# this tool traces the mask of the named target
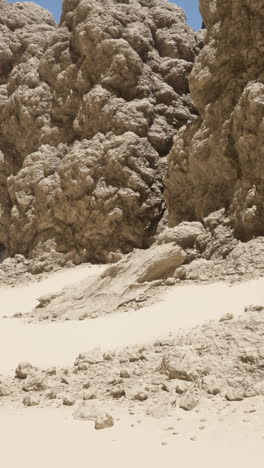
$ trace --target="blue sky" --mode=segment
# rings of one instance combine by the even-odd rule
[[[183,8],[186,12],[189,24],[196,30],[200,29],[202,22],[202,20],[200,16],[198,4],[199,4],[199,0],[168,0],[174,3]],[[58,23],[60,16],[61,12],[62,0],[36,0],[35,3],[39,4],[52,12]],[[17,0],[7,0],[11,3],[13,3]],[[24,1],[26,0],[19,0]]]
[[[202,23],[202,19],[199,10],[199,0],[171,0],[171,3],[174,3],[181,7],[186,12],[187,16],[188,22],[195,30],[199,30],[201,27]]]
[[[30,0],[31,1],[33,1],[39,5],[51,11],[57,22],[59,22],[62,6],[62,0]],[[29,1],[29,0],[6,0],[10,3],[14,3],[17,1]]]

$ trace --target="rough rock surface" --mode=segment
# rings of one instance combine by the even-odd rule
[[[176,135],[173,148],[169,156],[169,167],[166,179],[165,197],[169,210],[169,224],[172,226],[183,220],[200,220],[208,216],[211,212],[224,208],[229,216],[237,238],[245,241],[255,236],[264,234],[264,204],[263,123],[264,109],[263,105],[264,87],[263,62],[263,20],[264,12],[262,3],[257,0],[224,0],[220,1],[208,0],[200,0],[200,6],[207,30],[205,45],[196,62],[190,77],[191,94],[201,117]]]
[[[102,273],[83,280],[80,284],[73,288],[69,287],[55,293],[45,295],[38,298],[39,304],[35,309],[24,315],[29,320],[39,321],[46,320],[93,319],[99,316],[115,312],[127,311],[132,308],[137,309],[154,303],[161,297],[166,287],[179,287],[190,282],[198,284],[215,282],[220,280],[232,283],[253,279],[264,274],[264,245],[263,238],[259,237],[245,243],[235,240],[228,226],[218,225],[217,220],[222,219],[219,213],[215,213],[206,220],[206,227],[196,222],[191,223],[183,222],[173,228],[167,228],[157,237],[156,242],[148,249],[142,250],[136,249],[113,265],[106,268]],[[19,275],[15,275],[10,278],[21,280]],[[14,318],[21,318],[23,314],[16,314]],[[3,266],[10,263],[8,259],[3,262]]]
[[[117,263],[109,267],[99,276],[95,278],[84,280],[75,289],[70,288],[54,294],[44,296],[39,298],[39,305],[26,317],[32,317],[38,320],[46,320],[50,319],[54,320],[94,318],[100,315],[108,314],[116,311],[127,304],[132,305],[132,303],[141,304],[145,302],[149,296],[148,291],[151,296],[154,287],[163,283],[166,278],[172,276],[177,268],[185,261],[186,255],[184,251],[179,245],[171,243],[161,245],[153,244],[149,249],[143,250],[136,249]]]
[[[244,243],[236,239],[229,219],[224,217],[224,210],[219,210],[204,219],[204,223],[194,222],[183,222],[172,228],[163,228],[161,232],[156,235],[156,241],[150,248],[149,252],[136,249],[122,259],[119,253],[112,251],[108,261],[119,262],[116,269],[108,269],[109,277],[107,281],[105,276],[95,282],[95,287],[90,290],[89,301],[98,296],[99,289],[104,296],[107,286],[107,304],[111,305],[108,311],[131,306],[138,307],[144,303],[149,302],[151,296],[156,297],[164,289],[164,285],[172,286],[176,283],[182,284],[192,281],[197,283],[221,280],[232,282],[243,281],[253,279],[264,274],[264,242],[261,236]],[[59,252],[51,257],[47,252],[41,253],[39,258],[28,259],[18,254],[11,258],[4,259],[0,265],[0,286],[22,283],[35,282],[47,277],[50,271],[58,270],[64,263],[67,268],[75,267],[70,259],[65,264],[65,259]],[[67,295],[68,299],[72,298],[74,303],[79,301],[78,297],[83,296],[87,297],[90,286],[90,280],[83,282],[76,294],[72,291]],[[32,314],[38,317],[44,317],[39,308],[45,308],[54,298],[49,295],[40,299],[40,307]],[[151,281],[138,281],[139,277],[146,268],[151,266],[153,270],[155,279]],[[97,299],[92,304],[90,316],[96,310]],[[177,251],[183,258],[177,260]],[[63,317],[63,312],[58,315]],[[110,294],[114,300],[110,300]],[[62,309],[65,307],[61,302]]]
[[[33,141],[40,122],[45,119],[44,110],[45,105],[44,92],[40,87],[37,72],[37,68],[49,38],[55,29],[55,22],[51,14],[34,3],[27,4],[23,3],[9,4],[4,0],[0,0],[0,261],[9,255],[10,245],[11,214],[12,204],[7,186],[7,180],[10,175],[17,174],[23,163],[23,156],[14,142],[24,140],[24,146],[26,141]]]
[[[166,155],[171,148],[173,135],[185,124],[193,120],[197,114],[189,94],[188,76],[201,45],[201,38],[187,24],[182,9],[163,0],[84,0],[65,0],[61,22],[57,29],[50,14],[33,3],[8,4],[5,0],[0,0],[0,76],[0,258],[18,253],[30,258],[40,258],[47,253],[60,255],[56,261],[63,265],[69,259],[77,264],[86,261],[112,261],[116,252],[127,253],[135,247],[143,248],[150,245],[158,223],[164,212],[162,197],[162,179],[166,166]]]
[[[67,369],[41,369],[27,363],[21,363],[16,369],[30,369],[29,375],[22,379],[16,376],[0,377],[0,406],[38,405],[56,407],[66,405],[73,406],[74,417],[84,419],[97,421],[98,429],[113,425],[113,419],[107,411],[114,404],[128,406],[136,412],[144,407],[148,415],[154,405],[157,410],[165,405],[172,409],[178,407],[191,412],[204,398],[214,402],[239,401],[264,395],[264,348],[263,344],[264,322],[264,305],[248,306],[240,318],[224,322],[211,321],[192,330],[170,334],[169,339],[162,339],[145,346],[130,346],[120,351],[106,352],[99,348],[78,355],[72,367]],[[87,399],[87,388],[93,397]]]

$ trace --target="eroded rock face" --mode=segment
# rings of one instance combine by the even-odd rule
[[[188,27],[182,9],[163,0],[65,0],[61,22],[57,29],[50,14],[36,5],[28,4],[9,4],[1,0],[0,41],[0,66],[2,70],[0,86],[0,241],[11,256],[17,253],[33,258],[46,252],[60,252],[63,261],[69,259],[75,263],[86,261],[108,261],[109,251],[128,252],[135,247],[148,247],[165,208],[162,199],[162,180],[166,167],[166,155],[171,148],[173,135],[185,124],[193,120],[196,112],[189,94],[188,77],[201,44],[201,38]]]
[[[34,3],[17,3],[11,5],[4,0],[0,0],[0,241],[1,251],[0,262],[8,255],[10,235],[9,231],[11,210],[12,206],[7,187],[7,179],[9,175],[16,174],[23,162],[22,154],[17,150],[15,140],[20,141],[26,128],[29,133],[29,116],[31,111],[36,119],[34,125],[37,129],[37,117],[41,117],[35,113],[36,106],[34,100],[40,102],[41,96],[39,85],[39,79],[37,69],[39,61],[43,54],[48,39],[55,29],[55,22],[51,14]],[[31,129],[31,134],[25,133],[23,138],[32,138],[35,130]],[[32,97],[35,92],[35,98]]]
[[[193,69],[190,79],[191,94],[200,114],[200,118],[176,135],[174,145],[169,157],[169,168],[166,180],[165,198],[169,208],[169,222],[172,226],[183,220],[200,220],[212,212],[223,208],[227,210],[237,237],[243,240],[247,240],[256,235],[264,235],[264,187],[263,144],[264,86],[263,63],[263,22],[264,12],[263,7],[258,0],[225,0],[218,2],[211,0],[201,0],[200,4],[207,31],[205,45]]]
[[[158,171],[158,154],[148,142],[130,131],[121,136],[97,134],[93,139],[74,142],[71,148],[61,145],[57,148],[46,145],[40,147],[39,151],[30,155],[25,159],[23,167],[16,176],[10,176],[8,180],[9,193],[13,203],[10,245],[12,251],[17,251],[20,245],[31,245],[31,254],[35,256],[34,244],[38,246],[51,238],[54,238],[54,248],[59,245],[59,250],[76,263],[91,259],[106,260],[110,250],[117,251],[120,247],[124,251],[129,251],[134,246],[144,247],[149,242],[147,236],[153,234],[155,224],[160,217],[161,207],[161,193],[156,175]],[[24,212],[24,223],[21,227],[21,212]]]

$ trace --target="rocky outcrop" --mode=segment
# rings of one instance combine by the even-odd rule
[[[218,2],[211,0],[200,0],[200,6],[207,30],[205,45],[196,62],[190,78],[190,88],[194,102],[200,113],[200,118],[186,129],[182,129],[175,137],[174,145],[169,157],[169,167],[166,179],[165,198],[169,208],[169,224],[173,226],[183,220],[200,220],[208,216],[211,212],[224,208],[229,217],[236,236],[243,241],[264,233],[264,210],[263,121],[264,110],[263,103],[264,89],[263,66],[263,21],[264,11],[260,1],[254,0],[225,0]]]
[[[260,305],[248,307],[243,315],[237,319],[217,322],[212,320],[207,323],[190,330],[175,331],[170,333],[170,337],[151,343],[104,352],[100,347],[85,353],[80,353],[71,367],[65,369],[60,367],[44,369],[37,368],[29,363],[19,363],[15,375],[0,377],[0,407],[28,406],[53,407],[72,406],[74,419],[97,421],[95,429],[102,429],[113,425],[114,421],[107,409],[114,410],[115,400],[126,409],[128,404],[131,411],[142,414],[142,408],[150,415],[153,408],[160,409],[165,405],[175,413],[175,407],[190,411],[200,404],[199,412],[202,408],[202,401],[207,400],[212,410],[217,403],[232,402],[250,398],[250,412],[256,400],[252,399],[259,397],[262,405],[264,392],[264,349],[263,344],[264,322],[264,308]]]
[[[1,250],[0,261],[8,255],[10,240],[11,211],[12,205],[7,186],[7,177],[17,173],[23,162],[22,154],[17,150],[15,141],[21,139],[24,133],[24,138],[34,139],[34,128],[31,135],[25,132],[26,127],[29,131],[29,121],[30,111],[35,120],[34,124],[37,128],[37,119],[41,120],[41,110],[37,116],[36,109],[36,103],[41,101],[41,94],[39,94],[37,67],[40,59],[44,52],[48,39],[55,29],[55,22],[51,14],[34,3],[28,4],[23,3],[9,4],[4,0],[0,0],[0,246]],[[7,116],[7,105],[11,111]],[[11,112],[12,107],[17,112]]]
[[[0,98],[0,244],[9,255],[22,254],[31,259],[55,252],[60,253],[60,262],[109,261],[113,258],[111,252],[129,252],[135,247],[143,248],[150,245],[158,223],[164,212],[164,203],[162,199],[162,180],[166,167],[166,155],[171,148],[173,135],[185,124],[192,121],[196,114],[189,92],[188,77],[201,44],[201,38],[187,26],[183,10],[163,0],[85,0],[65,0],[60,25],[56,28],[50,13],[31,3],[9,4],[1,0],[0,41],[0,65],[1,69]]]
[[[184,250],[175,243],[172,242],[160,245],[154,244],[149,248],[143,251],[137,248],[114,265],[109,266],[103,273],[98,276],[89,278],[81,282],[76,289],[63,290],[55,294],[47,295],[40,297],[38,306],[30,313],[26,316],[39,320],[48,320],[51,318],[54,320],[77,319],[89,319],[119,311],[127,305],[132,306],[142,305],[147,299],[155,294],[155,286],[165,284],[166,279],[173,276],[175,270],[183,264],[186,258]]]

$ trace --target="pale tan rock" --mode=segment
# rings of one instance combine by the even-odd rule
[[[193,247],[197,238],[205,233],[205,228],[201,223],[197,222],[183,222],[173,228],[168,228],[163,231],[157,238],[157,243],[161,243],[159,244],[174,242],[184,249]]]
[[[26,362],[23,362],[19,363],[15,371],[15,374],[18,379],[25,379],[30,376],[32,377],[35,373],[37,373],[39,369],[35,367],[30,363]]]
[[[226,400],[231,401],[240,401],[244,399],[245,393],[244,389],[242,388],[232,388],[228,389],[225,395]]]
[[[106,413],[104,416],[99,416],[95,421],[95,429],[98,430],[105,429],[114,426],[114,418]]]
[[[23,385],[22,390],[26,392],[28,392],[32,391],[37,392],[42,391],[47,389],[47,383],[46,383],[44,378],[40,377],[33,377],[31,378],[26,380],[26,381]]]
[[[56,367],[51,367],[47,369],[46,369],[45,373],[47,374],[45,375],[52,376],[57,374],[57,372]]]
[[[253,390],[255,391],[257,395],[259,395],[264,396],[264,380],[262,380],[254,384]]]
[[[23,402],[24,406],[28,407],[35,406],[39,405],[40,401],[38,397],[36,396],[30,395],[23,397]]]
[[[186,270],[184,266],[176,268],[174,275],[177,279],[184,280],[186,277]]]
[[[74,411],[73,416],[74,418],[84,420],[90,420],[95,421],[95,429],[98,429],[97,430],[106,428],[110,427],[114,425],[114,418],[106,412],[101,409],[100,409],[96,406],[84,403],[83,403]]]
[[[120,372],[120,377],[123,378],[130,378],[130,374],[128,370],[124,369],[123,368]]]
[[[92,392],[84,392],[83,395],[83,399],[84,401],[89,400],[93,400],[97,398],[96,394]]]
[[[198,58],[190,76],[190,87],[193,100],[199,111],[200,117],[186,129],[181,129],[175,138],[173,148],[169,156],[169,166],[165,183],[166,187],[165,196],[169,211],[169,225],[173,226],[183,220],[200,220],[206,217],[212,212],[224,208],[229,217],[236,236],[244,241],[258,235],[264,235],[263,208],[263,195],[264,191],[262,155],[263,139],[262,125],[264,112],[262,103],[264,91],[263,76],[263,49],[261,28],[264,13],[261,3],[257,0],[240,0],[215,2],[214,0],[201,0],[200,6],[207,29],[205,45]]]
[[[178,350],[173,354],[166,354],[163,356],[160,368],[160,373],[167,375],[169,379],[177,379],[189,381],[193,382],[203,375],[205,371],[203,367],[202,362],[197,355],[190,350],[186,350]]]
[[[179,380],[175,388],[176,393],[181,394],[185,394],[190,388],[191,383],[188,381],[183,380]]]
[[[11,387],[5,384],[1,384],[0,382],[0,397],[4,397],[8,396],[13,393],[13,391]]]
[[[231,313],[227,313],[225,314],[221,317],[220,317],[219,321],[222,322],[228,321],[233,319],[234,317],[235,316]]]
[[[156,280],[165,279],[173,276],[175,269],[181,265],[186,259],[186,254],[179,246],[172,243],[158,245],[154,243],[149,249],[143,250],[136,249],[122,260],[106,269],[100,276],[95,279],[87,279],[75,290],[70,289],[66,290],[61,294],[54,297],[53,294],[50,301],[48,297],[45,298],[46,307],[36,308],[30,315],[39,319],[43,316],[56,320],[60,320],[64,318],[89,318],[113,312],[137,299],[142,294],[146,295],[148,291],[152,293]],[[84,370],[88,366],[100,363],[105,360],[101,350],[97,352],[88,354],[82,352],[76,360],[76,367],[81,366]],[[136,360],[142,359],[142,355],[137,355]]]
[[[76,408],[73,414],[74,418],[78,419],[91,420],[96,420],[96,418],[103,415],[103,411],[101,410],[96,406],[89,403],[87,404],[83,402]]]
[[[216,395],[222,392],[224,388],[224,382],[223,380],[209,375],[210,376],[205,376],[203,379],[203,386],[204,390],[206,390],[208,394],[212,395]]]
[[[44,393],[46,394],[44,394],[47,399],[53,400],[57,398],[57,391],[54,389],[49,389]]]
[[[75,403],[75,398],[71,396],[65,396],[63,399],[63,405],[68,406],[73,406]]]
[[[114,399],[119,399],[126,396],[126,393],[123,387],[122,386],[118,387],[117,385],[117,387],[115,386],[113,390],[112,389],[110,393],[111,395]]]
[[[165,280],[165,285],[170,286],[171,286],[175,285],[176,281],[177,280],[173,277],[170,277]]]
[[[144,401],[148,399],[148,393],[146,391],[142,390],[139,390],[135,392],[133,396],[133,399],[139,401],[143,402]]]
[[[89,389],[91,385],[90,382],[87,382],[83,384],[83,389]]]
[[[198,405],[199,401],[199,399],[196,394],[188,393],[186,393],[181,399],[179,405],[179,407],[187,411],[191,411]]]
[[[232,402],[263,395],[264,359],[263,335],[264,331],[264,315],[254,309],[250,313],[226,322],[210,321],[194,328],[171,333],[169,339],[138,346],[128,346],[123,350],[112,352],[112,360],[104,360],[90,367],[87,377],[81,372],[74,373],[75,366],[68,369],[57,369],[57,374],[52,373],[47,379],[47,371],[39,371],[38,379],[29,376],[21,381],[14,377],[1,377],[0,387],[9,390],[1,400],[1,406],[16,405],[23,400],[25,388],[39,399],[41,406],[54,406],[63,403],[63,398],[72,397],[77,401],[82,401],[80,417],[94,420],[104,412],[105,404],[130,406],[130,414],[153,407],[158,410],[163,406],[172,411],[176,406],[191,411],[204,397],[214,404],[228,399],[231,407]],[[125,368],[129,373],[130,379],[120,378],[120,361],[126,363]],[[85,391],[84,383],[92,382],[91,390]],[[93,404],[92,395],[96,396],[98,406]],[[40,376],[44,377],[45,387],[40,380]],[[89,358],[97,353],[89,352]],[[62,385],[62,379],[68,385]],[[85,359],[85,352],[80,356]],[[162,362],[160,352],[164,355]]]
[[[100,349],[96,349],[89,353],[80,353],[78,357],[76,359],[74,365],[79,367],[77,368],[79,369],[81,365],[88,365],[82,370],[86,370],[88,369],[90,365],[96,365],[104,361],[103,353]]]

